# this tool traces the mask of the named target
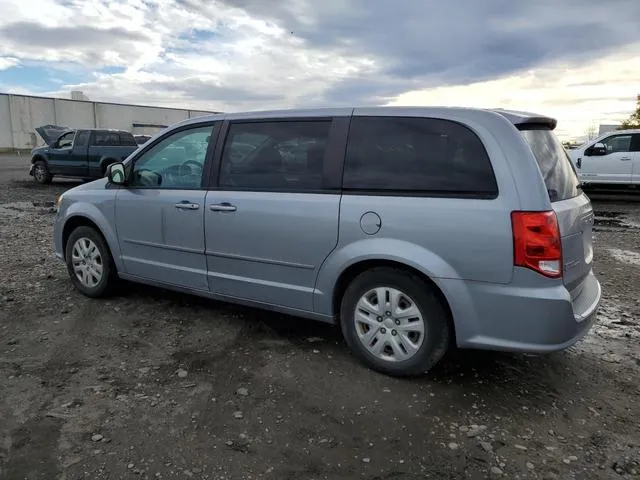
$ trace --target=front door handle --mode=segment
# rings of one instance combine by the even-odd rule
[[[175,208],[179,209],[188,210],[198,210],[200,206],[196,203],[192,203],[188,201],[183,201],[175,204]]]
[[[212,204],[208,207],[211,211],[224,212],[235,212],[237,209],[237,207],[227,202],[222,202],[224,203]]]
[[[629,157],[623,157],[619,160],[624,161],[629,161],[632,159]]]

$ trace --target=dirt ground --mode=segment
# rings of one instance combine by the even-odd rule
[[[434,371],[420,379],[398,380],[377,374],[360,365],[350,354],[334,327],[129,284],[114,298],[103,301],[86,299],[73,290],[64,267],[53,257],[51,240],[54,197],[76,183],[68,181],[40,187],[27,175],[28,158],[0,156],[0,479],[293,479],[470,479],[493,478],[526,479],[607,479],[640,478],[640,192],[623,196],[592,195],[597,214],[596,267],[605,294],[597,326],[585,340],[567,351],[546,356],[531,356],[465,351],[452,351]]]

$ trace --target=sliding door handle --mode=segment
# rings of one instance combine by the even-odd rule
[[[209,209],[212,211],[219,212],[235,212],[237,209],[237,207],[227,202],[222,202],[224,203],[213,204],[209,205]]]

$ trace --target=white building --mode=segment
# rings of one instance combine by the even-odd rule
[[[130,131],[134,134],[152,134],[184,119],[207,115],[215,112],[147,106],[140,106],[123,104],[87,101],[81,98],[86,98],[82,92],[73,92],[70,100],[64,99],[0,93],[0,151],[8,151],[30,149],[42,144],[42,140],[36,133],[34,129],[39,126],[50,124],[74,128],[115,128]]]

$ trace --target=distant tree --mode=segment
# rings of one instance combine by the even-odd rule
[[[594,139],[597,135],[598,131],[597,125],[595,121],[591,121],[587,127],[585,131],[585,136],[587,137],[587,141]]]
[[[630,116],[627,120],[623,121],[621,125],[618,129],[621,130],[632,129],[636,129],[640,128],[640,93],[637,97],[636,109]]]

